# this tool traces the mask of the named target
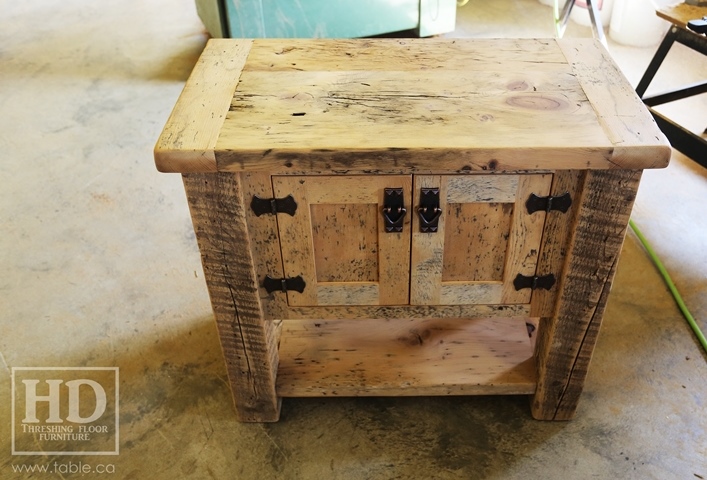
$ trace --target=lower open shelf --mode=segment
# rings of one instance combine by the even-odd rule
[[[389,319],[285,320],[281,326],[277,395],[283,397],[343,396],[404,396],[504,394],[533,394],[536,388],[536,369],[526,323],[535,324],[532,318],[446,319]]]

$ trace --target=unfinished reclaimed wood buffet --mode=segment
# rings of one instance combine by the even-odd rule
[[[535,419],[570,419],[574,414],[591,359],[642,170],[667,166],[672,149],[645,107],[602,46],[592,39],[456,39],[289,40],[210,40],[197,63],[154,149],[158,170],[182,174],[238,416],[248,422],[278,421],[282,397],[519,394],[532,395],[531,410]]]

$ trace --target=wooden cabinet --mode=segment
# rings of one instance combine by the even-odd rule
[[[575,411],[596,341],[642,169],[666,166],[672,150],[643,105],[600,44],[591,40],[210,40],[154,149],[158,169],[182,174],[237,412],[241,421],[277,421],[283,396],[526,394],[531,396],[531,413],[538,419],[570,419]]]

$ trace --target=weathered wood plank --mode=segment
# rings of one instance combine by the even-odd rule
[[[470,70],[479,72],[506,64],[512,65],[515,72],[537,68],[547,65],[556,67],[563,64],[565,60],[554,41],[546,39],[477,39],[473,41],[442,39],[379,39],[373,40],[357,39],[319,40],[259,39],[254,42],[253,50],[245,71],[290,72],[313,70],[365,70],[394,70],[404,72],[417,72],[427,70],[461,71]]]
[[[546,214],[542,210],[529,215],[525,204],[532,193],[541,197],[548,195],[553,175],[526,175],[520,177],[508,243],[506,261],[504,269],[504,282],[502,299],[499,303],[528,303],[531,298],[532,291],[528,289],[516,290],[513,281],[519,273],[528,277],[535,275],[539,250],[542,237]]]
[[[252,253],[256,275],[260,286],[267,274],[272,278],[280,278],[284,276],[276,216],[268,214],[256,216],[250,206],[254,196],[264,199],[271,199],[274,195],[270,176],[263,173],[242,173],[241,177],[245,207],[245,216],[252,248]],[[273,292],[269,294],[261,287],[259,291],[261,302],[265,317],[271,319],[277,319],[286,318],[287,300],[286,295],[281,292]]]
[[[412,75],[401,75],[401,71],[355,71],[259,72],[243,72],[231,103],[231,112],[243,111],[256,113],[258,118],[276,119],[288,116],[302,117],[297,124],[305,124],[314,117],[329,118],[351,108],[377,116],[382,122],[389,123],[395,119],[398,124],[415,123],[418,117],[392,119],[385,111],[369,108],[375,106],[384,107],[396,99],[401,103],[402,113],[423,114],[416,106],[430,106],[430,115],[446,115],[463,112],[463,107],[475,104],[485,107],[473,109],[475,113],[493,106],[497,109],[519,107],[519,115],[527,116],[552,111],[562,115],[572,114],[579,115],[591,113],[592,109],[569,66],[559,67],[555,66],[547,71],[533,70],[508,74],[501,68],[483,71],[470,70],[455,72],[454,76],[445,77],[438,71],[419,71]],[[591,133],[602,129],[592,129],[581,138],[592,138]],[[493,122],[494,118],[476,118],[481,122]],[[461,103],[456,106],[449,105],[454,100]],[[440,110],[435,104],[449,108]],[[285,78],[289,78],[291,83],[284,83]]]
[[[567,254],[564,272],[560,276],[559,294],[554,316],[541,322],[536,349],[536,358],[538,370],[538,389],[533,398],[532,409],[535,418],[542,419],[566,420],[572,418],[576,410],[578,397],[583,388],[589,362],[594,348],[615,269],[615,265],[622,246],[629,218],[641,175],[640,171],[623,170],[587,171],[583,190],[578,200],[579,206],[573,239]]]
[[[456,203],[447,205],[446,214],[442,281],[502,281],[511,220],[513,211],[513,203]]]
[[[446,198],[443,267],[442,281],[466,281],[474,282],[502,280],[506,255],[512,210],[517,195],[519,175],[489,175],[481,177],[445,176],[445,187],[443,193]],[[500,292],[499,295],[492,297],[486,296],[489,300],[493,298],[493,303],[501,302]]]
[[[379,305],[381,300],[379,292],[380,288],[378,283],[360,282],[352,282],[350,283],[333,283],[319,284],[317,287],[317,305],[325,306],[330,305]]]
[[[278,318],[305,319],[349,319],[353,320],[364,318],[370,319],[403,318],[452,318],[529,317],[530,307],[526,305],[490,305],[478,304],[476,305],[443,305],[427,306],[423,305],[401,306],[339,306],[317,307],[289,307],[287,316]]]
[[[393,176],[382,178],[352,175],[353,176],[331,176],[327,178],[318,178],[307,183],[308,199],[311,204],[379,204],[379,193],[386,187],[395,188],[398,182],[405,182],[406,180],[400,177]]]
[[[413,212],[412,201],[412,175],[406,176],[385,176],[377,177],[381,183],[378,192],[378,208],[380,213],[384,204],[384,188],[402,188],[404,204],[407,212],[404,218],[402,232],[396,233],[390,233],[385,230],[385,222],[381,216],[378,223],[379,249],[379,281],[380,305],[407,305],[409,301],[409,292],[411,248],[410,238]],[[365,182],[371,182],[371,177],[367,177]]]
[[[216,157],[219,171],[230,172],[257,171],[267,171],[275,175],[293,175],[370,174],[374,173],[389,174],[402,174],[413,173],[431,175],[443,173],[477,173],[500,172],[520,173],[528,171],[547,170],[609,169],[617,167],[610,162],[614,148],[610,146],[569,148],[537,147],[527,151],[510,147],[482,148],[438,148],[420,149],[392,146],[381,149],[369,148],[365,142],[359,149],[347,151],[334,151],[330,149],[317,149],[309,152],[273,150],[259,152],[216,150]]]
[[[508,74],[505,69],[491,72],[471,71],[466,75],[444,75],[422,71],[404,77],[399,71],[337,72],[298,72],[244,73],[218,141],[218,150],[233,151],[244,161],[257,162],[274,153],[307,154],[322,151],[355,154],[361,149],[383,151],[402,148],[412,151],[433,150],[437,153],[468,149],[490,149],[508,145],[526,149],[526,166],[535,156],[535,149],[573,147],[601,148],[611,145],[596,119],[596,115],[571,71],[565,65],[566,72],[559,67],[555,71]],[[562,131],[562,136],[547,133]]]
[[[379,261],[378,256],[378,211],[375,203],[353,204],[316,204],[312,202],[310,206],[314,255],[317,281],[322,283],[337,282],[378,282]],[[342,268],[342,259],[346,260],[346,268]],[[309,200],[314,196],[309,191]]]
[[[607,146],[597,147],[580,146],[536,147],[527,150],[501,146],[485,148],[453,148],[447,147],[420,149],[392,146],[381,149],[370,148],[366,141],[357,148],[347,151],[333,151],[329,149],[314,149],[308,152],[269,150],[261,152],[230,150],[217,150],[216,154],[219,171],[267,171],[274,175],[335,174],[406,174],[411,173],[437,175],[443,173],[492,173],[499,172],[520,173],[540,170],[551,171],[562,169],[602,169],[617,168],[609,161],[614,150],[607,139]]]
[[[440,303],[444,305],[473,304],[499,304],[503,303],[503,296],[504,286],[502,282],[490,282],[445,282],[441,284]]]
[[[586,95],[597,113],[597,117],[607,136],[615,146],[610,161],[614,168],[632,169],[647,168],[661,168],[667,166],[672,154],[672,150],[665,136],[659,128],[643,103],[611,57],[598,40],[582,39],[565,39],[557,42],[577,76]]]
[[[283,322],[277,390],[280,396],[361,396],[424,395],[511,394],[529,394],[536,388],[534,364],[525,319],[484,319],[418,319],[302,321],[292,320]]]
[[[462,176],[446,176],[445,192],[446,200],[449,204],[477,203],[515,203],[518,189],[519,179],[520,177],[516,175],[488,175],[471,178]]]
[[[297,305],[306,306],[317,305],[317,279],[314,258],[311,222],[311,212],[309,205],[307,186],[304,181],[300,182],[297,177],[279,177],[273,179],[273,188],[276,198],[286,198],[289,194],[293,196],[298,206],[294,217],[287,214],[279,214],[277,219],[283,265],[286,279],[301,276],[307,284],[303,292],[291,291],[287,292],[288,305],[293,306]]]
[[[226,173],[204,174],[183,174],[185,188],[194,227],[202,258],[202,263],[225,359],[229,379],[239,420],[247,422],[269,422],[279,420],[280,402],[275,392],[275,378],[277,373],[278,357],[276,333],[272,322],[264,320],[245,216],[245,210],[240,179],[237,175]]]
[[[446,219],[444,213],[439,219],[437,232],[433,233],[420,232],[420,219],[417,210],[411,212],[413,216],[412,223],[412,236],[410,282],[410,303],[414,305],[441,305],[441,293],[445,230],[445,223]],[[419,176],[414,177],[414,187],[413,191],[415,210],[420,204],[421,188],[440,188],[440,207],[443,213],[446,209],[446,199],[444,195],[443,176]]]
[[[158,140],[154,150],[154,156],[157,168],[160,172],[204,172],[217,170],[214,150],[220,130],[230,106],[231,100],[252,44],[252,40],[234,40],[210,39],[192,72]]]

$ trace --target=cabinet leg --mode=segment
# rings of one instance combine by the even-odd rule
[[[244,422],[272,422],[279,420],[280,402],[274,389],[278,363],[277,336],[272,322],[264,321],[245,219],[245,211],[240,178],[237,174],[225,173],[213,173],[201,174],[183,174],[184,183],[193,223],[202,259],[202,263],[218,330],[238,418]]]
[[[554,315],[541,321],[536,349],[536,362],[538,370],[538,384],[531,406],[533,417],[543,420],[570,420],[575,413],[595,345],[636,193],[641,175],[641,171],[617,170],[587,172],[575,223],[574,235],[567,253]]]

